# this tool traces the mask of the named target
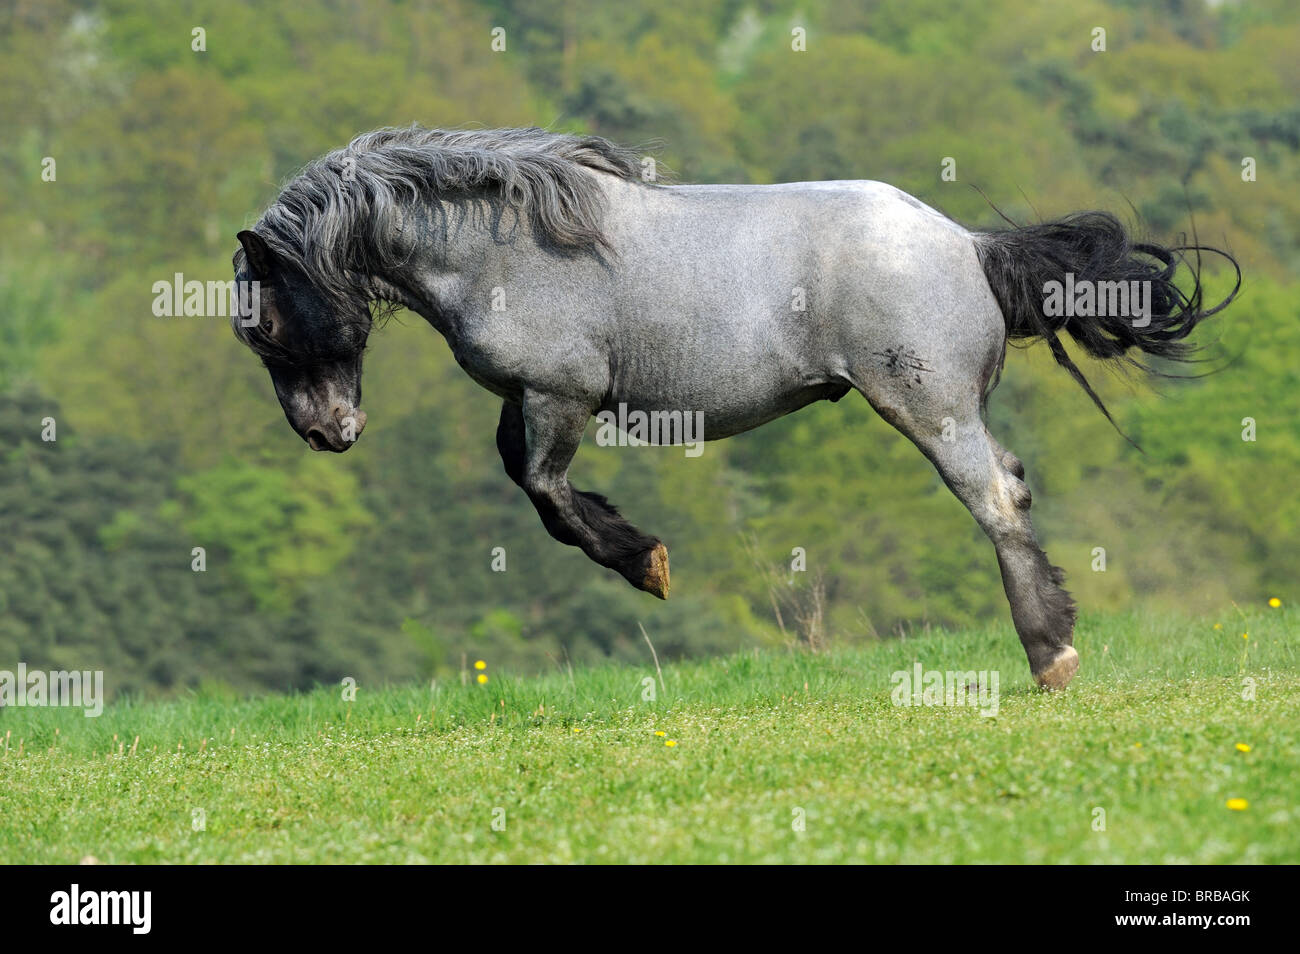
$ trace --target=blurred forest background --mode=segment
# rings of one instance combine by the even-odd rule
[[[503,474],[493,441],[499,403],[456,368],[441,338],[416,316],[404,315],[372,338],[364,389],[371,424],[356,450],[342,457],[312,454],[287,426],[264,371],[220,318],[157,318],[151,310],[156,280],[228,280],[236,231],[251,223],[300,164],[378,125],[544,125],[651,147],[681,181],[888,180],[973,227],[999,224],[975,185],[1017,222],[1106,207],[1166,242],[1195,225],[1202,241],[1231,248],[1247,275],[1241,300],[1203,330],[1228,369],[1200,380],[1148,386],[1083,363],[1120,422],[1147,452],[1131,450],[1041,347],[1013,351],[990,410],[992,432],[1026,462],[1040,536],[1086,611],[1144,605],[1202,615],[1295,592],[1300,541],[1300,6],[1289,0],[1036,3],[1023,0],[698,0],[681,4],[631,0],[406,0],[268,4],[241,0],[4,0],[0,16],[0,667],[105,668],[110,690],[281,689],[352,676],[367,683],[455,674],[464,655],[515,673],[609,656],[644,659],[643,623],[662,656],[723,651],[760,643],[865,640],[932,625],[1009,619],[993,549],[924,459],[856,397],[811,408],[687,459],[680,449],[583,447],[572,473],[577,486],[606,493],[673,552],[673,599],[660,604],[547,536],[527,499]],[[507,572],[491,571],[492,548],[506,548]],[[790,570],[793,548],[805,548],[807,572]],[[196,546],[207,549],[206,573],[190,569]],[[956,159],[956,182],[940,178],[943,157]],[[57,441],[40,439],[45,417],[57,420]],[[493,27],[505,28],[506,51],[491,50]],[[791,50],[794,28],[806,29],[806,52]],[[1256,420],[1257,441],[1242,440],[1245,417]],[[42,180],[44,157],[56,159],[56,180]],[[1106,52],[1093,51],[1095,27],[1106,29]],[[1106,548],[1106,572],[1094,570],[1094,547]]]

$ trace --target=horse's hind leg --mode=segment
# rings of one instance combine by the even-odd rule
[[[1078,670],[1078,655],[1072,645],[1075,609],[1069,594],[1061,587],[1063,573],[1050,564],[1037,542],[1029,515],[1031,496],[1020,461],[998,444],[987,431],[981,415],[979,387],[974,381],[968,388],[927,382],[925,388],[902,389],[888,376],[859,388],[882,416],[916,444],[934,464],[947,485],[969,510],[995,546],[1013,620],[1037,683],[1044,688],[1063,689]]]
[[[667,550],[658,539],[646,535],[626,521],[603,496],[576,490],[568,480],[567,470],[581,442],[591,410],[573,401],[526,392],[522,406],[505,401],[497,430],[497,443],[507,474],[528,494],[549,533],[560,542],[581,548],[592,560],[623,575],[634,586],[666,600],[669,593],[669,572]]]

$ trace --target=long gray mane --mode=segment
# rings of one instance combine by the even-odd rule
[[[355,315],[378,297],[365,280],[402,259],[392,240],[405,208],[413,201],[479,194],[507,203],[529,217],[539,232],[558,245],[571,248],[604,247],[602,193],[590,170],[632,181],[640,179],[640,156],[599,137],[551,133],[539,128],[472,130],[438,130],[415,125],[403,128],[384,128],[360,135],[343,148],[310,162],[285,188],[253,228],[284,261],[303,272],[342,316]],[[234,264],[237,274],[245,269],[243,249],[235,253]]]

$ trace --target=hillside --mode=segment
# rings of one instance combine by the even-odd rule
[[[487,683],[451,678],[431,687],[359,687],[351,703],[339,688],[251,699],[204,692],[167,703],[118,703],[94,720],[70,710],[1,710],[0,858],[7,862],[514,862],[783,862],[1208,863],[1300,861],[1293,773],[1300,751],[1300,648],[1295,612],[1284,608],[1215,621],[1136,615],[1085,617],[1078,639],[1085,667],[1066,694],[1034,691],[1010,627],[940,633],[825,653],[756,651],[663,667],[662,690],[648,651],[640,666],[577,667],[540,678],[512,676],[487,659]],[[999,693],[977,705],[895,705],[898,672],[973,670],[990,690],[997,672]]]

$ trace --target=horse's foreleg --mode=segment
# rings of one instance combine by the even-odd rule
[[[549,533],[560,542],[581,548],[592,560],[623,575],[634,586],[666,600],[669,594],[669,571],[667,549],[658,539],[646,535],[627,522],[602,495],[577,491],[568,480],[567,470],[580,444],[591,410],[574,400],[557,398],[526,391],[522,406],[504,401],[497,433],[497,444],[508,476],[528,494]]]

